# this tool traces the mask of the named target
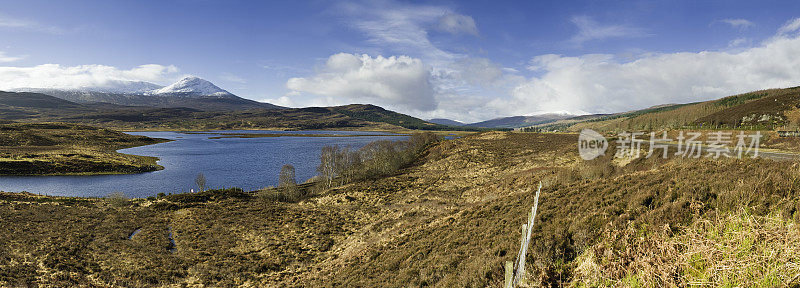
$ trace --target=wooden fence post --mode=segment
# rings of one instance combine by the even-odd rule
[[[530,240],[536,215],[537,214],[538,202],[542,186],[540,181],[535,197],[534,204],[531,208],[531,211],[527,220],[527,223],[522,225],[522,235],[520,251],[518,252],[516,260],[516,272],[513,268],[514,263],[509,261],[506,262],[506,283],[504,287],[512,288],[525,283],[525,265],[527,250]],[[512,270],[510,278],[509,276],[509,264],[510,262],[512,266],[511,269]],[[512,280],[510,284],[509,284],[509,278]]]
[[[505,264],[505,279],[504,288],[512,288],[513,278],[513,273],[514,273],[513,269],[514,263],[511,261],[506,261]]]

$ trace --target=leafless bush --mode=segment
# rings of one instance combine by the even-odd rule
[[[197,186],[199,190],[199,192],[205,191],[206,183],[206,179],[203,173],[198,173],[197,177],[196,175],[195,183]]]
[[[286,188],[293,188],[297,185],[296,181],[295,172],[295,168],[289,164],[283,165],[279,174],[279,187]]]
[[[329,146],[322,147],[320,158],[320,164],[317,169],[323,181],[324,186],[328,188],[334,186],[335,182],[348,183],[355,180],[392,174],[414,161],[427,146],[441,140],[442,138],[430,132],[424,133],[415,133],[405,141],[395,141],[381,140],[370,143],[358,150],[353,150],[349,147]]]
[[[116,191],[111,193],[105,197],[105,201],[109,204],[115,207],[123,207],[127,206],[131,203],[125,194],[121,192]]]

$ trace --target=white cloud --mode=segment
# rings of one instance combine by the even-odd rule
[[[617,112],[667,103],[684,103],[711,99],[761,89],[794,86],[800,84],[800,57],[800,38],[775,37],[757,46],[736,52],[725,52],[705,51],[697,53],[687,52],[644,56],[634,61],[624,62],[612,55],[594,54],[571,57],[556,55],[545,55],[534,57],[530,62],[529,69],[540,72],[541,76],[533,78],[511,89],[511,99],[495,99],[489,106],[497,110],[518,114],[551,111],[561,111],[603,113]],[[796,30],[792,21],[780,33]]]
[[[791,56],[800,54],[800,40],[788,36],[800,30],[800,18],[790,21],[773,38],[754,46],[753,40],[745,38],[732,39],[727,50],[660,54],[643,51],[630,55],[588,54],[571,57],[553,54],[536,56],[529,62],[528,73],[537,76],[525,78],[513,68],[507,68],[486,59],[451,53],[435,47],[426,30],[435,29],[450,33],[472,33],[470,29],[444,29],[439,27],[444,15],[453,14],[452,9],[437,6],[401,4],[383,1],[368,4],[350,3],[342,7],[352,19],[351,26],[364,33],[370,43],[389,50],[387,54],[411,56],[375,57],[342,53],[331,56],[314,75],[291,79],[286,83],[289,89],[302,95],[287,95],[275,100],[322,106],[356,103],[371,103],[422,118],[448,118],[468,122],[513,115],[529,115],[557,111],[576,113],[612,113],[667,103],[684,103],[717,98],[738,93],[773,87],[784,87],[800,84],[800,60]],[[596,40],[652,36],[644,29],[620,24],[600,23],[586,16],[576,16],[571,19],[579,31],[567,42],[577,45]],[[726,22],[734,27],[750,27],[754,25],[740,21]]]
[[[649,36],[644,29],[622,25],[608,25],[599,23],[588,16],[574,16],[571,21],[578,29],[578,33],[568,41],[574,44],[579,45],[587,41],[600,40],[611,38],[627,38]]]
[[[449,65],[450,70],[449,74],[456,79],[461,81],[465,84],[469,85],[490,86],[494,85],[505,75],[502,67],[485,58],[463,58]]]
[[[0,15],[0,27],[9,28],[22,28],[35,26],[38,25],[34,22],[19,19],[11,18],[7,16],[3,15]]]
[[[291,99],[293,98],[291,97],[300,96],[300,93],[296,91],[292,91],[281,97],[274,99],[275,98],[265,99],[261,102],[265,102],[280,106],[287,107],[296,107],[296,106],[295,102]]]
[[[0,63],[14,62],[26,58],[23,56],[9,56],[4,53],[6,52],[0,51]]]
[[[445,63],[464,56],[443,50],[430,42],[428,29],[443,29],[443,31],[456,34],[461,33],[477,34],[477,28],[473,19],[469,16],[455,13],[447,6],[409,4],[390,1],[374,1],[370,2],[345,2],[339,5],[339,10],[350,19],[347,24],[362,32],[368,37],[367,42],[394,54],[409,55],[423,58],[427,63],[436,64]]]
[[[42,32],[54,34],[60,34],[64,33],[64,30],[58,27],[54,26],[46,25],[33,21],[22,19],[15,18],[0,14],[0,28],[13,29],[17,30],[24,29],[24,30]]]
[[[730,41],[729,43],[729,47],[736,47],[748,44],[750,43],[750,41],[749,39],[744,37],[740,37]]]
[[[345,53],[340,53],[330,56],[327,60],[324,67],[314,76],[306,78],[292,78],[288,80],[287,87],[294,91],[303,92],[326,97],[338,104],[355,103],[371,103],[422,111],[429,111],[436,108],[436,102],[434,98],[434,88],[430,82],[431,75],[430,69],[419,59],[406,56],[374,57],[367,55],[357,55]]]
[[[62,89],[97,88],[110,87],[130,81],[143,81],[163,84],[178,72],[177,67],[171,65],[167,66],[155,64],[142,65],[131,69],[120,69],[116,67],[103,65],[62,66],[57,64],[45,64],[31,67],[0,67],[0,90],[4,90],[20,88],[53,88]]]
[[[731,26],[740,30],[744,30],[755,25],[753,22],[745,19],[722,19],[724,20],[720,20],[720,22],[727,24]]]
[[[516,75],[517,71],[514,69],[505,68],[487,58],[471,57],[473,58],[463,58],[453,62],[443,68],[432,71],[433,75],[433,82],[437,88],[443,94],[457,92],[469,92],[473,93],[478,92],[485,92],[494,96],[502,93],[496,90],[523,82],[526,78]],[[493,90],[491,91],[481,91],[483,90]]]
[[[778,37],[783,37],[788,36],[794,32],[797,32],[800,28],[800,17],[796,18],[789,21],[778,30]]]
[[[448,13],[439,18],[437,28],[441,31],[456,35],[463,33],[478,36],[478,30],[474,20],[471,16],[464,15],[453,13]]]

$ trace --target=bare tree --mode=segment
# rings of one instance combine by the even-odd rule
[[[128,198],[125,194],[121,192],[116,191],[111,193],[105,197],[107,202],[112,205],[118,207],[123,207],[129,205],[130,202]]]
[[[199,192],[201,192],[205,191],[206,183],[206,179],[202,172],[197,174],[195,181],[196,185],[198,186]]]
[[[346,148],[341,149],[338,157],[336,157],[340,159],[337,171],[338,176],[341,177],[344,183],[348,183],[356,177],[362,162],[361,160],[360,153],[356,150],[349,146],[344,147]]]
[[[327,145],[322,148],[320,156],[320,164],[317,169],[317,170],[323,178],[327,187],[332,187],[334,177],[336,177],[337,167],[339,164],[337,162],[339,147],[335,145],[333,146],[327,146]]]
[[[288,164],[282,166],[279,176],[279,187],[293,187],[297,185],[296,180],[295,173],[295,169],[292,165]]]

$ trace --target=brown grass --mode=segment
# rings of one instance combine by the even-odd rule
[[[650,231],[641,227],[629,226],[626,230],[612,232],[600,243],[585,251],[578,259],[579,263],[572,286],[609,287],[655,287],[698,286],[747,287],[784,287],[800,285],[800,231],[796,222],[785,218],[777,213],[759,217],[742,209],[738,211],[697,220],[678,233],[670,233],[668,229]]]
[[[796,111],[800,102],[800,88],[795,87],[783,89],[770,89],[750,92],[726,97],[716,100],[686,104],[676,108],[644,110],[599,117],[590,117],[585,121],[564,121],[550,125],[561,130],[576,132],[586,128],[607,132],[624,131],[643,131],[679,129],[689,128],[694,129],[748,129],[753,128],[765,130],[778,129],[796,129],[798,125],[798,116]],[[547,128],[548,124],[536,128]]]
[[[159,170],[164,168],[156,164],[157,158],[124,154],[115,152],[119,149],[164,142],[168,140],[124,134],[120,132],[88,126],[60,123],[41,123],[39,124],[0,124],[0,174],[11,175],[46,175],[135,173]]]
[[[338,186],[297,202],[276,202],[234,189],[133,200],[129,206],[117,207],[100,200],[30,196],[22,194],[0,194],[0,272],[0,285],[56,285],[163,286],[392,287],[499,287],[503,279],[503,263],[512,259],[519,246],[520,227],[533,202],[533,194],[539,181],[545,182],[527,259],[530,284],[554,287],[585,284],[631,286],[689,283],[698,279],[720,285],[727,283],[717,278],[692,278],[685,263],[694,263],[690,255],[702,255],[716,275],[766,275],[763,269],[738,268],[729,273],[713,267],[731,267],[743,259],[770,260],[759,252],[739,256],[738,262],[726,262],[724,247],[735,247],[751,235],[765,244],[766,253],[779,253],[765,267],[776,267],[780,277],[791,279],[794,265],[779,266],[778,260],[793,263],[795,241],[791,237],[800,216],[800,164],[759,159],[732,160],[692,159],[634,159],[622,165],[605,156],[588,164],[576,157],[577,135],[491,132],[438,143],[424,151],[423,159],[391,176],[374,178]],[[754,220],[722,238],[709,236],[737,216],[742,209]],[[686,243],[707,242],[692,254]],[[173,235],[177,251],[168,252],[169,232]],[[142,229],[133,239],[126,239],[135,229]]]

